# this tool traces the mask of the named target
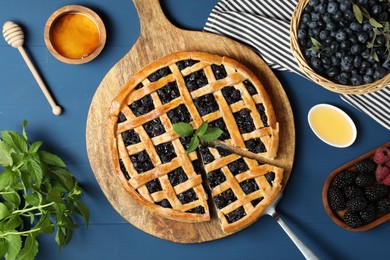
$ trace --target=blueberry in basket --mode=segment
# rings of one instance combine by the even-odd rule
[[[390,143],[386,144],[348,163],[332,172],[329,176],[324,186],[323,193],[323,200],[325,208],[328,214],[336,223],[342,227],[352,231],[363,231],[376,226],[390,219]]]
[[[372,83],[386,76],[390,71],[390,30],[389,26],[390,14],[390,1],[386,0],[310,0],[303,10],[297,33],[298,41],[299,46],[309,66],[318,74],[333,82],[338,84],[355,86]]]

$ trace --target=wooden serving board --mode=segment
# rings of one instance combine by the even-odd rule
[[[133,0],[140,18],[141,30],[139,38],[130,50],[106,75],[99,86],[91,103],[86,126],[86,134],[87,152],[92,169],[99,184],[106,197],[119,214],[131,224],[147,233],[166,240],[183,243],[196,243],[218,239],[230,235],[222,232],[218,219],[213,214],[211,222],[204,223],[186,223],[170,220],[151,213],[139,205],[122,187],[110,162],[106,126],[109,109],[112,101],[131,76],[147,64],[159,58],[178,51],[200,51],[233,58],[246,66],[254,72],[263,84],[269,95],[273,104],[280,127],[280,142],[276,165],[283,165],[285,172],[283,185],[285,185],[290,175],[294,159],[295,145],[295,131],[293,115],[289,101],[283,88],[278,80],[263,60],[256,54],[248,48],[230,39],[210,33],[184,30],[173,26],[164,15],[158,0]]]

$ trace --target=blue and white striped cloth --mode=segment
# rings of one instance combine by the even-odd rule
[[[257,52],[272,69],[295,72],[301,75],[303,75],[293,55],[290,50],[290,22],[292,14],[299,0],[220,0],[214,8],[208,18],[204,30],[229,37],[245,44]],[[358,95],[348,94],[341,94],[340,97],[345,101],[357,109],[365,113],[386,128],[390,130],[390,85],[385,88],[371,93]]]

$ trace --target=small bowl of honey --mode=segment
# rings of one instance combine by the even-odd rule
[[[77,5],[69,5],[61,8],[56,11],[50,16],[45,25],[44,36],[45,43],[48,49],[54,57],[63,62],[70,64],[81,64],[89,62],[96,58],[100,54],[104,47],[106,40],[106,32],[104,24],[100,17],[92,10],[83,6]]]
[[[342,110],[334,106],[327,104],[318,104],[311,108],[308,114],[308,122],[310,127],[317,137],[327,144],[335,147],[342,148],[348,147],[353,144],[356,138],[357,134],[357,130],[355,125],[351,118]]]

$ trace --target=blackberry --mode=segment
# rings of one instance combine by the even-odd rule
[[[225,78],[227,75],[227,73],[225,69],[224,65],[220,65],[212,64],[211,67],[215,77],[217,80]]]
[[[355,164],[354,166],[356,170],[357,171],[361,173],[372,173],[374,172],[376,168],[376,164],[373,160],[367,159],[360,161]]]
[[[349,210],[348,209],[344,215],[343,219],[344,221],[349,227],[353,228],[357,228],[362,226],[363,225],[363,221],[359,215],[358,213]]]
[[[351,184],[352,184],[355,182],[356,174],[349,171],[343,171],[335,176],[334,179],[334,185],[338,187],[339,188],[344,188]]]
[[[188,123],[193,120],[188,110],[184,104],[182,104],[177,107],[168,111],[167,114],[167,115],[173,125],[174,124],[179,122],[183,122]]]
[[[346,203],[344,195],[340,189],[335,186],[331,186],[328,192],[330,206],[332,210],[337,211],[343,210],[346,206]]]
[[[246,163],[243,158],[241,158],[232,162],[227,165],[229,169],[233,175],[237,175],[238,174],[246,171],[250,169]]]
[[[345,196],[347,200],[360,196],[364,195],[364,189],[354,184],[351,185],[344,188],[344,190]]]
[[[242,181],[240,184],[241,188],[243,189],[244,193],[248,195],[248,194],[252,193],[257,190],[259,190],[259,188],[255,180],[253,179],[247,179],[249,180]]]
[[[246,213],[243,207],[243,205],[235,210],[225,215],[227,220],[229,223],[233,223],[239,220],[245,216],[246,216]]]
[[[376,219],[377,218],[377,214],[375,205],[373,204],[369,204],[366,208],[360,211],[359,214],[364,223],[369,223]]]
[[[359,173],[356,178],[355,181],[356,185],[360,186],[361,187],[366,187],[375,183],[375,176],[373,174],[369,173]]]
[[[183,167],[180,167],[168,173],[168,178],[173,187],[188,180],[188,178],[183,169],[181,168]]]
[[[380,199],[376,204],[378,215],[381,215],[386,214],[390,212],[390,199],[388,198],[382,198],[384,199]]]
[[[365,191],[365,194],[368,200],[372,201],[376,201],[382,198],[384,198],[388,196],[390,191],[390,187],[383,184],[374,184],[374,185],[367,187]]]
[[[354,198],[353,198],[347,201],[346,203],[346,207],[350,209],[352,211],[356,211],[354,212],[360,211],[366,207],[367,205],[367,201],[365,197],[363,196],[359,196]]]
[[[223,88],[222,89],[221,91],[227,102],[230,105],[239,101],[242,100],[241,96],[241,92],[234,87],[232,86],[227,86]]]
[[[259,153],[266,152],[267,150],[264,144],[261,140],[260,138],[253,138],[255,139],[250,139],[246,141],[244,141],[246,148],[251,152],[255,153]]]
[[[195,99],[194,102],[195,105],[200,115],[203,116],[219,110],[219,106],[215,99],[214,95],[212,94],[206,94]]]

